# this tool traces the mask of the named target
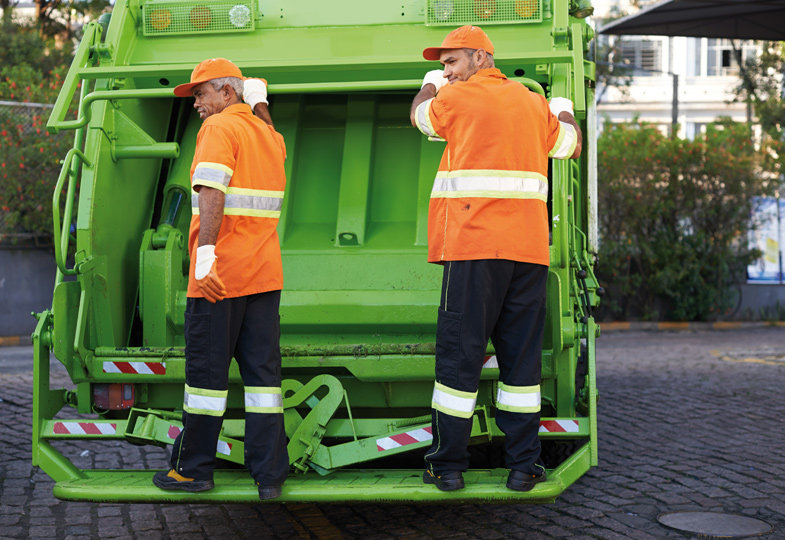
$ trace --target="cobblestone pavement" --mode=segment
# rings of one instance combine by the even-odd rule
[[[725,331],[608,333],[598,341],[599,429],[600,465],[568,489],[553,505],[418,505],[324,504],[220,505],[98,504],[59,501],[52,496],[53,481],[30,465],[30,417],[32,372],[18,363],[18,348],[0,355],[0,538],[224,538],[496,538],[684,538],[680,533],[662,527],[655,518],[663,512],[690,510],[733,513],[759,518],[774,528],[765,538],[785,538],[785,398],[785,328],[757,328]],[[165,467],[163,449],[140,448],[117,442],[98,454],[60,446],[81,467]],[[15,359],[7,370],[3,358],[13,352]],[[57,371],[60,383],[67,380],[61,370]]]

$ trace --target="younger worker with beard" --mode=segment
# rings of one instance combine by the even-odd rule
[[[493,341],[500,370],[496,422],[505,435],[506,466],[510,469],[506,486],[516,491],[527,491],[546,478],[544,468],[537,463],[540,453],[539,430],[541,350],[545,315],[545,294],[549,260],[547,196],[548,184],[548,158],[578,158],[581,150],[581,133],[572,113],[572,103],[564,98],[554,98],[551,103],[519,83],[508,80],[493,64],[494,47],[487,35],[477,26],[464,26],[449,33],[440,46],[423,50],[424,59],[441,61],[445,69],[428,72],[411,108],[411,123],[428,136],[448,141],[435,180],[429,207],[428,261],[444,265],[441,301],[437,319],[436,378],[432,401],[433,445],[425,457],[424,482],[446,491],[464,488],[462,473],[468,468],[468,444],[484,356],[489,338]]]

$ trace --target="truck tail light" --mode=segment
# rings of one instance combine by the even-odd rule
[[[149,23],[155,30],[160,31],[166,30],[171,24],[172,20],[172,15],[170,10],[166,9],[154,9],[150,14],[149,19]]]
[[[93,403],[96,408],[106,410],[124,410],[133,407],[135,400],[135,394],[134,385],[129,383],[101,383],[93,385]]]

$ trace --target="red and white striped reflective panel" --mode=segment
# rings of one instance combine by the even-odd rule
[[[102,368],[104,373],[140,374],[145,375],[166,375],[166,366],[164,362],[112,361],[104,361]]]
[[[575,433],[579,432],[579,422],[576,420],[569,420],[558,419],[554,420],[546,420],[542,421],[538,432],[566,432]]]
[[[53,434],[60,434],[89,435],[116,435],[117,424],[113,423],[79,422],[63,422],[59,421],[54,423],[53,428]]]
[[[493,356],[485,356],[485,358],[484,363],[482,367],[483,369],[490,368],[497,368],[499,367],[498,362],[496,355],[491,355]]]
[[[392,436],[381,438],[376,440],[377,444],[377,449],[379,452],[421,442],[429,441],[433,439],[432,431],[432,427],[428,426]]]
[[[231,454],[231,450],[232,444],[218,439],[216,451],[221,454],[229,456]],[[178,426],[174,425],[170,425],[168,430],[167,435],[173,442],[183,429]]]

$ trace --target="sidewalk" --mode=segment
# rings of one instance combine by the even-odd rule
[[[636,331],[661,331],[665,330],[672,331],[682,331],[743,329],[747,329],[769,327],[785,327],[785,321],[727,321],[705,322],[670,321],[654,322],[656,321],[614,321],[597,323],[602,332],[631,330]]]

